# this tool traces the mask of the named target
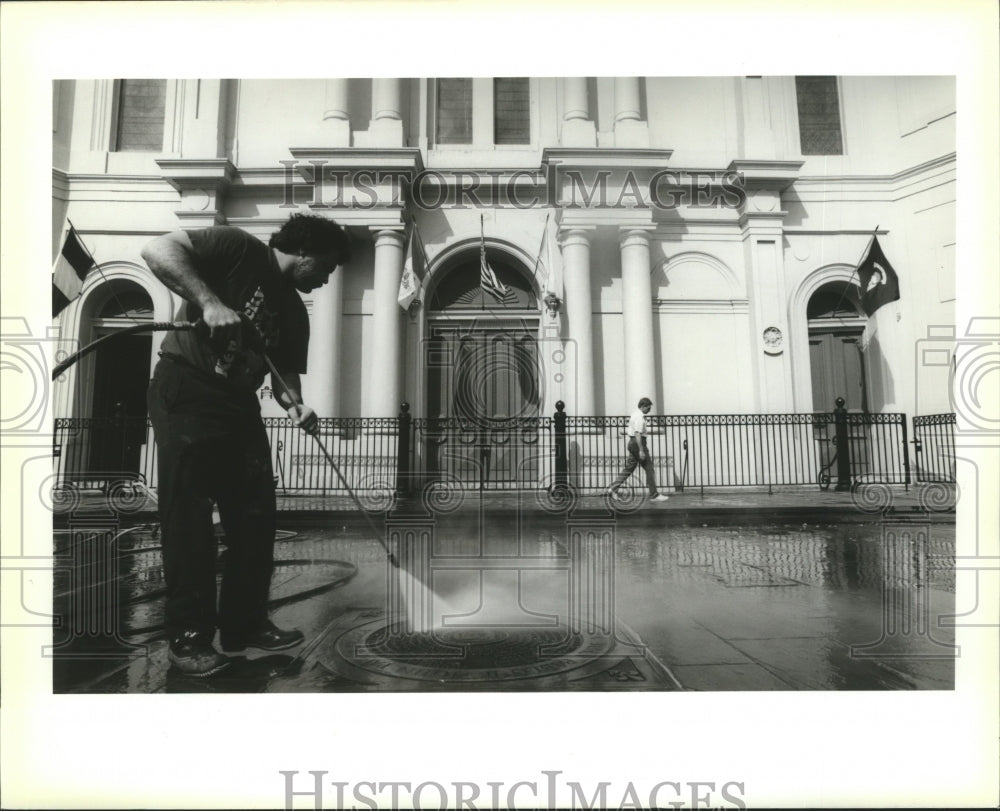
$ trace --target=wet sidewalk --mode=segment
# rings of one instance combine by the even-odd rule
[[[111,516],[106,494],[83,494],[54,521],[57,556],[66,564],[55,572],[55,613],[67,620],[56,633],[55,692],[317,692],[871,690],[948,689],[954,685],[954,635],[946,620],[954,614],[954,508],[945,492],[886,487],[871,497],[816,489],[764,492],[673,493],[668,502],[614,505],[598,495],[566,501],[535,493],[485,494],[475,492],[400,501],[369,515],[380,533],[377,539],[350,499],[282,495],[270,611],[277,625],[302,629],[307,641],[289,652],[236,655],[228,671],[206,680],[176,674],[167,661],[162,611],[164,589],[155,496],[141,493]],[[101,625],[88,607],[103,604],[111,600],[116,624],[95,633],[72,632]],[[389,565],[383,543],[400,553],[401,568]],[[226,540],[219,530],[220,568]]]
[[[381,491],[360,491],[355,494],[369,513],[380,518],[394,514],[477,514],[485,503],[493,509],[529,516],[564,515],[579,511],[606,510],[655,523],[668,516],[670,524],[729,521],[762,522],[800,519],[807,522],[871,522],[894,516],[920,517],[934,521],[954,521],[957,494],[954,485],[935,483],[919,483],[908,485],[860,485],[852,491],[823,490],[815,486],[772,488],[740,488],[670,491],[668,502],[652,503],[640,492],[623,487],[624,502],[612,502],[604,494],[563,495],[532,491],[426,490],[405,496]],[[112,488],[111,492],[96,490],[73,492],[53,497],[54,519],[57,525],[85,515],[100,513],[127,516],[135,520],[155,520],[157,508],[156,494],[140,486],[133,488]],[[293,520],[340,520],[367,525],[350,496],[285,493],[278,494],[278,511]]]

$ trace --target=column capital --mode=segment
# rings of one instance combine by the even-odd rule
[[[651,234],[655,230],[655,226],[646,226],[642,227],[628,226],[619,227],[619,233],[620,247],[623,248],[637,246],[649,246],[651,239]]]
[[[405,239],[405,231],[403,227],[399,227],[387,228],[383,226],[369,226],[369,230],[372,232],[376,248],[382,245],[390,245],[402,246]]]
[[[561,245],[590,245],[591,236],[596,229],[594,226],[574,226],[562,227],[558,230],[558,240]]]

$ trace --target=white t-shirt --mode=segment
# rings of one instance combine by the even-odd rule
[[[629,419],[626,432],[629,437],[640,438],[646,431],[646,420],[645,415],[641,409],[637,408],[632,414]]]

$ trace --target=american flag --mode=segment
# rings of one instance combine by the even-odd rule
[[[502,283],[498,279],[495,272],[489,264],[486,257],[484,236],[481,236],[480,266],[481,268],[481,288],[499,302],[503,302],[509,291],[507,287]]]

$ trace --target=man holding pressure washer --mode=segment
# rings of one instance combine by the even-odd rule
[[[230,663],[212,644],[218,627],[223,651],[232,652],[253,648],[276,652],[302,643],[302,632],[281,630],[270,621],[267,612],[276,525],[275,490],[270,451],[256,393],[270,368],[272,387],[296,424],[311,435],[319,430],[317,415],[301,401],[299,375],[305,372],[309,335],[308,315],[300,296],[323,285],[336,268],[350,260],[350,244],[346,232],[334,221],[318,216],[295,214],[265,243],[235,227],[217,227],[165,235],[148,242],[141,255],[155,275],[184,301],[177,318],[198,323],[195,330],[167,332],[148,392],[148,405],[158,450],[159,500],[164,568],[167,589],[166,624],[170,640],[168,659],[177,670],[190,676],[210,676]],[[216,543],[212,521],[213,505],[217,505],[228,545],[217,610],[216,605]]]

